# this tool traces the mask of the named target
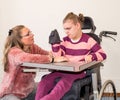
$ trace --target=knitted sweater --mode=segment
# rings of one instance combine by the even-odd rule
[[[34,79],[36,74],[34,73],[25,73],[22,71],[24,67],[19,66],[24,62],[30,62],[43,63],[50,62],[48,56],[48,52],[44,50],[37,46],[38,45],[33,44],[31,47],[31,49],[30,53],[27,53],[20,49],[16,47],[11,48],[8,54],[8,59],[9,65],[8,63],[9,71],[10,72],[4,72],[3,80],[2,81],[0,85],[0,97],[1,97],[7,94],[14,94],[19,97],[22,98],[26,97],[27,95],[33,91],[35,84],[35,83]]]
[[[79,61],[85,61],[85,56],[90,55],[92,55],[92,60],[101,61],[105,59],[106,59],[106,55],[99,44],[91,37],[88,35],[84,33],[83,32],[81,39],[76,42],[72,42],[70,38],[66,36],[67,37],[64,37],[62,42],[60,44],[56,44],[52,45],[52,49],[54,53],[55,56],[59,56],[62,55],[67,57],[67,59],[68,57],[70,61],[78,62]]]

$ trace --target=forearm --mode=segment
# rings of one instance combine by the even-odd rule
[[[15,55],[9,54],[8,58],[11,63],[15,63],[15,65],[19,65],[23,63],[24,62],[28,62],[41,63],[50,63],[51,61],[50,57],[48,56],[50,55],[43,55],[37,54],[33,54],[21,52],[22,53],[19,53]]]
[[[62,49],[60,48],[60,44],[55,44],[51,46],[53,47],[52,48],[53,56],[61,56],[62,54]]]

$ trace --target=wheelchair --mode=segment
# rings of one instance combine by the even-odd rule
[[[101,81],[100,68],[102,65],[103,67],[103,62],[102,64],[101,62],[93,66],[95,68],[90,69],[87,69],[86,72],[87,76],[85,78],[76,80],[74,81],[72,86],[70,90],[60,99],[63,100],[103,100],[107,99],[110,100],[108,99],[116,100],[117,98],[116,93],[116,89],[113,81],[112,80],[108,80],[102,85]],[[117,35],[117,33],[115,32],[108,31],[104,31],[100,32],[100,35],[99,36],[95,34],[96,26],[95,26],[92,18],[91,17],[85,16],[85,20],[83,24],[82,30],[85,31],[83,30],[91,31],[89,32],[85,33],[89,35],[94,39],[100,44],[102,40],[102,36],[109,37],[113,38],[112,37],[107,35],[108,34]],[[59,80],[59,78],[55,80],[56,84]]]

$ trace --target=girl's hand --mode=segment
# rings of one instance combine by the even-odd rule
[[[69,61],[68,58],[67,58],[63,56],[56,56],[58,57],[54,57],[54,62],[62,62]]]
[[[89,55],[85,56],[85,62],[87,63],[92,61],[92,55]]]

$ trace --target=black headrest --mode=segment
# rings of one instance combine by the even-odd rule
[[[84,21],[83,25],[82,30],[91,29],[91,31],[87,34],[90,36],[95,40],[96,40],[96,42],[100,44],[100,39],[99,38],[96,34],[92,34],[95,33],[96,27],[94,24],[93,19],[90,17],[86,16],[84,17]]]
[[[87,16],[85,16],[84,19],[83,28],[82,26],[83,31],[85,29],[91,29],[94,34],[95,29],[96,31],[96,26],[95,26],[92,18]]]

